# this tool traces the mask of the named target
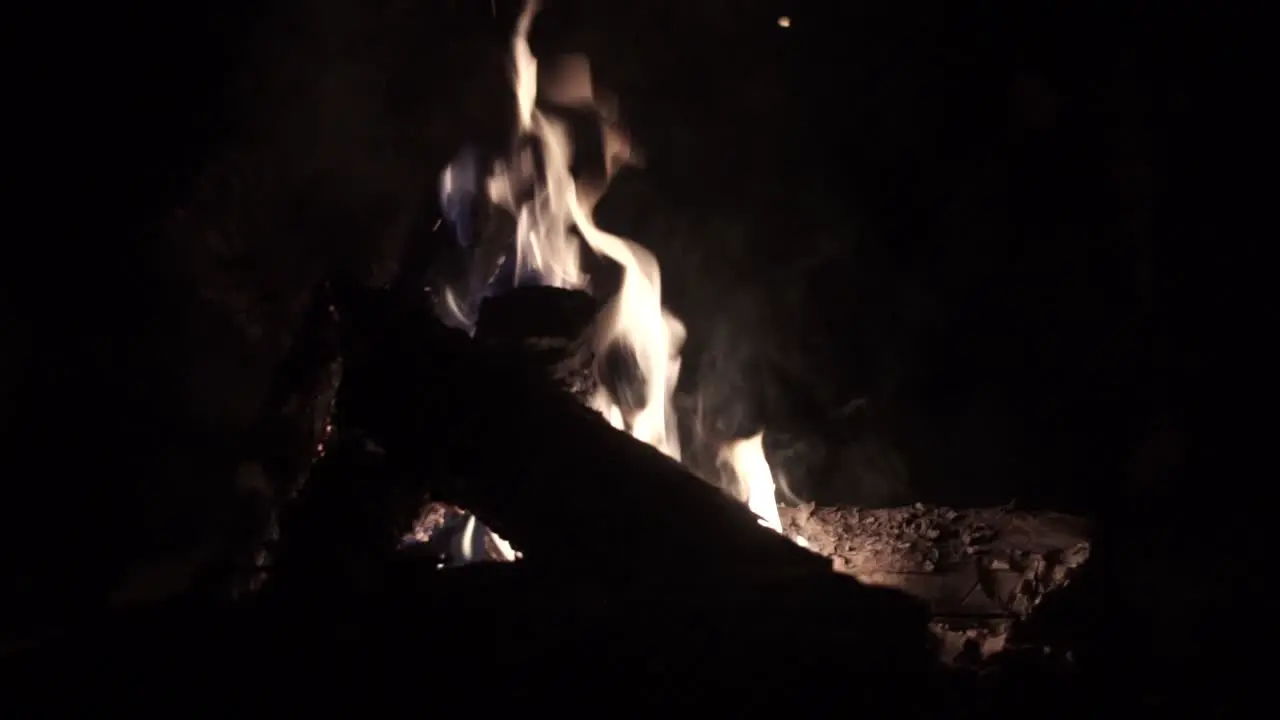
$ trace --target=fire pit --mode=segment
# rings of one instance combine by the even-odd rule
[[[444,170],[441,181],[444,213],[453,220],[460,244],[486,243],[477,256],[498,260],[493,270],[468,268],[464,280],[438,288],[437,306],[443,319],[491,344],[514,345],[552,368],[557,379],[616,428],[680,461],[680,437],[673,403],[686,327],[663,305],[660,268],[655,256],[643,246],[600,229],[591,217],[595,206],[619,167],[636,159],[635,149],[618,123],[612,103],[598,100],[587,60],[579,55],[562,60],[547,86],[539,88],[538,65],[527,40],[539,3],[531,0],[518,20],[512,45],[513,85],[516,97],[518,135],[510,157],[495,162],[486,178],[479,178],[473,158],[466,154]],[[727,443],[717,452],[762,523],[780,532],[773,479],[758,436]],[[547,110],[547,103],[563,111],[595,116],[599,129],[598,168],[574,173],[580,160],[567,121]],[[478,198],[514,218],[514,238],[470,238],[471,203]],[[581,256],[582,245],[621,273],[617,291],[594,308],[587,298],[592,286]],[[494,302],[492,285],[500,275],[517,285],[558,288],[569,293],[524,293],[520,302]]]

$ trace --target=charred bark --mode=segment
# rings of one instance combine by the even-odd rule
[[[586,400],[598,387],[591,369],[594,358],[586,340],[586,335],[599,307],[597,300],[585,292],[542,286],[530,286],[517,288],[497,296],[487,298],[482,302],[475,334],[476,340],[498,351],[510,353],[543,370],[550,381],[568,391],[580,400]]]
[[[270,590],[288,595],[359,591],[382,584],[401,538],[409,531],[421,506],[426,502],[428,476],[399,477],[383,451],[354,428],[340,427],[329,443],[324,457],[316,465],[309,482],[282,514],[280,536],[270,577]]]
[[[945,662],[989,666],[1012,651],[1030,648],[1042,653],[1077,650],[1077,637],[1059,631],[1061,610],[1055,609],[1086,574],[1092,546],[1090,523],[1082,518],[1056,513],[1019,511],[1006,507],[959,510],[920,504],[873,510],[844,507],[814,507],[780,508],[785,531],[804,537],[815,551],[832,558],[836,569],[870,585],[900,589],[927,604],[933,617],[931,627],[942,641],[941,654]]]

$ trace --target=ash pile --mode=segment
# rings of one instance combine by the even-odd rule
[[[1070,585],[1085,567],[1091,553],[1090,524],[1086,519],[1058,513],[1020,511],[1005,507],[963,510],[919,504],[897,508],[816,507],[809,505],[779,508],[787,535],[804,538],[810,549],[831,560],[835,570],[868,585],[899,590],[927,604],[931,616],[930,628],[939,639],[939,658],[950,665],[982,667],[998,660],[1001,652],[1033,649],[1069,660],[1071,648],[1055,648],[1024,640],[1020,632],[1034,617],[1042,602]],[[441,502],[427,504],[406,541],[418,544],[444,567],[480,561],[507,562],[519,557],[503,539],[485,532],[468,512]]]
[[[1024,511],[1005,507],[960,510],[917,503],[907,507],[879,509],[797,507],[780,509],[785,528],[804,536],[815,551],[832,558],[836,570],[853,575],[866,584],[900,589],[928,603],[933,617],[932,628],[942,638],[944,659],[961,663],[987,658],[1003,650],[1046,598],[1068,586],[1082,571],[1091,554],[1091,524],[1085,519],[1060,513]]]

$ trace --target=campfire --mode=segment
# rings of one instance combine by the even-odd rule
[[[672,401],[680,371],[685,325],[663,305],[660,266],[654,254],[638,243],[600,229],[592,214],[615,174],[626,164],[638,162],[638,153],[618,121],[613,103],[598,97],[587,58],[578,55],[563,59],[544,87],[539,85],[539,65],[527,38],[539,8],[537,0],[529,0],[520,16],[511,42],[518,136],[511,156],[495,162],[486,177],[480,178],[474,159],[466,153],[442,171],[440,201],[463,246],[475,243],[469,218],[473,199],[479,197],[515,218],[514,239],[489,268],[474,268],[468,280],[439,289],[442,320],[475,333],[479,302],[494,291],[495,273],[510,275],[512,286],[541,286],[590,292],[593,288],[583,263],[582,246],[617,268],[621,276],[617,291],[603,302],[582,339],[591,390],[582,400],[616,427],[678,461],[682,456],[677,421]],[[721,468],[735,480],[749,507],[765,526],[782,533],[773,474],[764,453],[762,432],[753,437],[729,442],[717,451]],[[541,105],[593,115],[601,130],[603,168],[596,179],[574,175],[575,145],[568,123]],[[514,559],[518,551],[467,515],[456,521],[459,534],[455,557],[460,562],[471,561],[482,548],[491,548],[499,559]]]
[[[512,41],[512,81],[516,102],[517,137],[511,152],[482,173],[474,153],[464,152],[442,171],[440,201],[460,247],[470,250],[470,265],[461,276],[434,288],[440,319],[484,342],[531,350],[563,387],[616,428],[680,463],[683,457],[674,398],[686,333],[685,325],[663,303],[660,266],[654,254],[640,244],[598,228],[592,214],[615,174],[625,165],[639,163],[639,153],[619,123],[615,104],[595,88],[588,60],[580,56],[565,57],[539,85],[539,64],[527,40],[539,3],[530,0],[519,17]],[[1068,516],[1019,513],[1000,508],[962,512],[923,506],[878,510],[778,506],[775,475],[764,453],[764,432],[694,449],[715,461],[720,478],[764,526],[829,559],[836,569],[869,584],[899,588],[925,600],[934,608],[935,626],[953,655],[976,642],[985,653],[1000,647],[1010,618],[1025,616],[1046,594],[1065,585],[1088,556],[1087,526]],[[444,565],[519,560],[520,551],[464,509],[437,503],[428,506],[407,541],[427,544]],[[597,173],[576,171],[578,150],[569,120],[557,113],[586,117],[599,131]],[[617,289],[603,292],[586,270],[594,259],[618,271]],[[479,209],[496,209],[506,222],[478,222]],[[989,620],[975,628],[974,616]]]

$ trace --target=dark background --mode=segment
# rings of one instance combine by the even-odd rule
[[[1163,267],[1178,240],[1160,212],[1172,202],[1170,179],[1189,158],[1175,154],[1186,77],[1170,63],[1184,52],[1178,18],[1134,6],[1053,8],[862,3],[837,9],[816,3],[646,4],[634,8],[588,3],[551,4],[534,34],[535,47],[582,51],[593,59],[598,83],[620,96],[624,116],[648,158],[644,171],[624,173],[600,210],[601,222],[659,252],[670,304],[690,325],[683,389],[708,401],[714,422],[726,433],[769,428],[771,453],[798,494],[823,501],[881,505],[922,500],[963,505],[1007,502],[1088,512],[1096,484],[1127,483],[1140,448],[1170,442],[1173,409],[1161,405],[1161,343],[1174,342],[1160,319],[1178,279]],[[780,13],[793,17],[792,28],[776,27]]]
[[[1249,249],[1224,227],[1219,166],[1231,152],[1219,121],[1234,91],[1213,69],[1224,61],[1213,24],[1155,4],[709,2],[550,2],[534,37],[535,52],[586,51],[648,159],[644,170],[624,172],[598,212],[602,225],[654,248],[662,262],[669,302],[689,325],[684,391],[702,393],[723,433],[770,429],[769,450],[798,494],[825,502],[986,504],[1010,502],[1087,513],[1197,497],[1172,492],[1226,413],[1206,413],[1230,379],[1209,362],[1236,338],[1259,286],[1222,280],[1249,263]],[[23,181],[5,269],[4,434],[12,464],[6,528],[25,547],[52,533],[68,543],[26,560],[46,575],[108,583],[127,558],[179,556],[215,535],[228,509],[241,432],[252,423],[314,285],[324,276],[386,282],[406,246],[434,242],[436,173],[464,143],[504,148],[512,114],[505,64],[516,1],[464,2],[282,2],[268,3],[127,3],[65,17],[24,17],[26,65],[17,73],[13,154]]]

